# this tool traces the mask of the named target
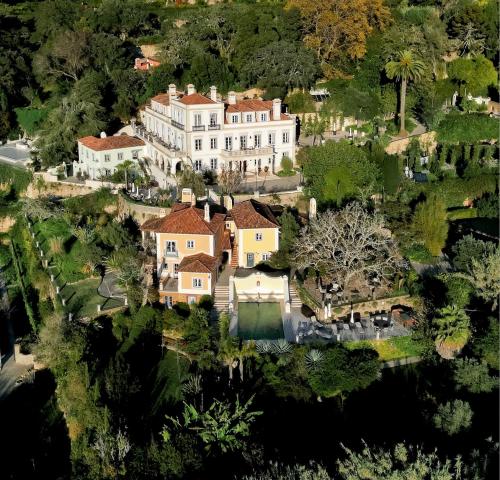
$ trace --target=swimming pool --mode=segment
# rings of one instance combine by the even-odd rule
[[[284,338],[283,326],[280,303],[276,302],[238,302],[238,336],[243,339],[248,340],[260,340],[265,339],[269,340],[281,338]]]

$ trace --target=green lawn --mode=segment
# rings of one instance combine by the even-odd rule
[[[407,336],[403,337],[393,337],[389,339],[379,340],[369,340],[354,342],[346,342],[345,345],[348,349],[354,350],[354,349],[370,347],[376,350],[379,355],[381,361],[387,361],[409,357],[418,356],[422,353],[422,347],[413,340],[411,336]]]
[[[97,305],[101,305],[102,311],[125,305],[121,299],[109,299],[100,295],[97,289],[101,282],[101,278],[89,278],[70,285],[65,285],[61,290],[61,295],[67,300],[67,311],[72,313],[77,317],[92,317],[97,315]]]

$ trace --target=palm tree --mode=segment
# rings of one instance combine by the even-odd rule
[[[436,339],[436,345],[440,354],[446,358],[452,353],[452,357],[455,352],[460,351],[467,342],[470,336],[470,320],[464,310],[454,305],[449,305],[437,311],[438,317],[434,319],[434,323]]]
[[[228,368],[229,374],[229,384],[231,384],[233,377],[233,370],[236,365],[235,358],[239,356],[238,342],[236,338],[229,335],[229,326],[230,320],[228,314],[221,314],[219,320],[219,331],[220,335],[218,357]]]
[[[397,60],[393,60],[388,62],[385,67],[388,78],[393,79],[395,77],[397,81],[401,81],[400,106],[400,135],[407,135],[405,128],[405,108],[407,83],[410,81],[419,81],[425,70],[425,64],[414,56],[412,50],[404,50],[397,53]]]
[[[116,166],[117,171],[123,171],[125,176],[125,181],[126,187],[128,190],[128,174],[134,165],[134,162],[130,160],[126,160],[120,164]]]

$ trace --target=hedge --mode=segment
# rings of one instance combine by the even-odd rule
[[[449,211],[447,215],[448,220],[452,221],[457,220],[475,218],[477,217],[477,209],[475,208],[464,208],[462,209],[458,209]]]
[[[452,113],[443,118],[436,128],[437,137],[437,141],[441,143],[469,143],[469,144],[497,139],[499,135],[500,121],[497,119],[484,114],[476,113],[464,114],[456,113]]]

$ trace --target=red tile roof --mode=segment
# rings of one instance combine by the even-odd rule
[[[189,95],[185,95],[178,101],[181,103],[188,105],[212,104],[213,104],[217,103],[216,102],[198,93],[194,93]]]
[[[201,253],[185,257],[184,257],[179,266],[178,272],[211,273],[215,274],[217,270],[218,263],[218,259],[212,256],[208,255],[204,253]]]
[[[159,94],[154,97],[151,98],[152,101],[155,101],[163,105],[168,106],[170,103],[170,95],[167,93],[161,93],[163,94]]]
[[[242,100],[236,103],[237,104],[232,104],[228,105],[227,110],[225,110],[229,113],[243,112],[258,111],[267,111],[271,110],[273,105],[272,101],[267,101],[251,99],[246,100]]]
[[[145,144],[142,140],[137,138],[126,135],[120,135],[116,136],[112,136],[103,138],[98,138],[93,136],[89,136],[81,138],[77,141],[92,150],[97,151],[114,150],[114,149],[134,147],[144,146]]]
[[[188,204],[175,204],[169,215],[161,218],[148,220],[140,228],[145,231],[151,231],[159,233],[198,234],[203,235],[211,235],[215,234],[223,223],[225,218],[225,214],[216,213],[211,216],[210,222],[205,222],[204,217],[204,210],[192,206]]]
[[[236,204],[231,211],[230,214],[235,223],[236,227],[240,229],[267,228],[278,228],[278,223],[274,215],[268,205],[259,202],[253,199],[251,199],[246,201]]]

